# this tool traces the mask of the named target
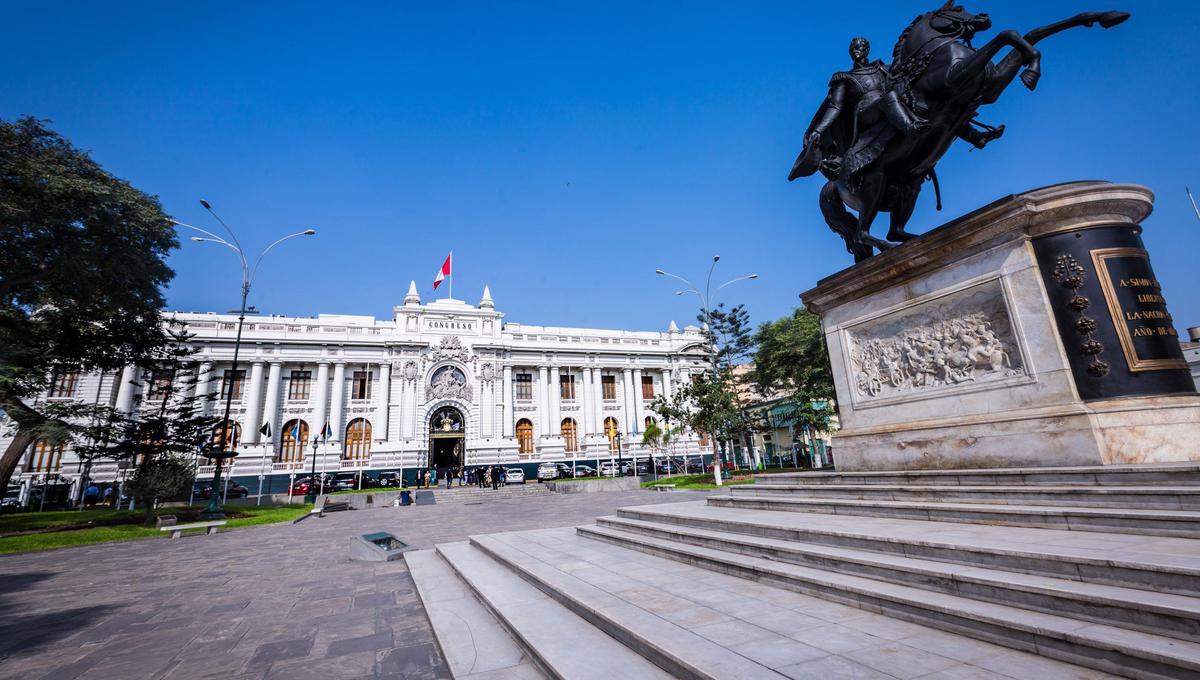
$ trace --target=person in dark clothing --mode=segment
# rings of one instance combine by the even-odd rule
[[[499,488],[500,480],[500,470],[499,466],[493,466],[491,470],[492,485],[492,489],[495,490]]]

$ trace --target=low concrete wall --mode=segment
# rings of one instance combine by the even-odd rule
[[[323,507],[327,498],[334,502],[347,502],[351,508],[357,510],[384,507],[389,507],[400,495],[401,489],[390,490],[366,491],[350,494],[324,495],[318,497],[316,507]]]
[[[577,481],[547,481],[543,483],[553,491],[559,493],[581,493],[632,490],[639,489],[642,482],[652,478],[648,477],[621,477],[619,478],[583,480]]]

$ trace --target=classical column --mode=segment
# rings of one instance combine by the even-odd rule
[[[633,434],[635,431],[633,423],[634,416],[633,401],[632,374],[630,368],[622,368],[622,375],[623,397],[621,401],[622,405],[622,421],[620,424],[626,434]]]
[[[258,442],[262,404],[262,392],[264,361],[254,361],[251,366],[246,399],[246,410],[243,415],[242,426],[242,442],[249,444],[254,444]]]
[[[378,401],[377,421],[373,431],[376,440],[389,440],[390,402],[391,368],[390,362],[381,362],[378,366],[380,374]]]
[[[665,399],[670,400],[672,396],[672,387],[669,367],[661,371],[661,377],[663,388],[663,395]]]
[[[585,436],[594,432],[594,426],[593,395],[591,389],[591,378],[593,370],[588,367],[580,368],[580,384],[577,393],[581,416],[578,423],[579,434]]]
[[[320,362],[318,366],[316,381],[313,391],[312,400],[313,407],[312,420],[309,424],[311,436],[320,436],[327,420],[327,412],[329,377],[329,362]]]
[[[562,419],[561,412],[561,375],[559,367],[557,365],[551,368],[551,375],[549,387],[550,393],[550,407],[549,434],[553,435],[560,434],[560,424]]]
[[[282,361],[272,361],[269,368],[262,421],[270,424],[270,434],[262,438],[263,443],[270,443],[276,436],[276,428],[280,426],[278,417]]]
[[[502,398],[503,410],[503,436],[511,439],[514,435],[514,419],[512,377],[512,367],[507,365],[503,367],[503,389]]]
[[[644,408],[644,402],[642,389],[642,372],[640,368],[635,368],[632,375],[633,389],[634,421],[632,432],[641,432],[644,428],[645,413]]]
[[[593,369],[593,381],[592,385],[593,393],[593,434],[598,434],[603,433],[604,412],[603,408],[604,404],[603,395],[603,369],[597,367]]]
[[[210,401],[205,397],[209,396],[212,382],[213,364],[210,362],[203,362],[199,366],[196,378],[195,395],[200,414],[207,414],[211,411],[210,406]]]
[[[133,409],[135,392],[137,388],[136,382],[139,372],[137,367],[130,365],[123,368],[119,380],[119,384],[117,398],[115,406],[118,411],[123,414],[127,414],[131,413]]]
[[[345,382],[345,363],[339,362],[334,365],[334,373],[332,385],[331,404],[329,418],[331,433],[329,439],[335,441],[341,441],[343,437],[342,428],[343,406],[346,389]]]
[[[538,402],[539,428],[540,434],[544,436],[550,434],[549,423],[550,419],[549,408],[549,390],[547,389],[548,375],[548,370],[546,366],[539,367],[538,380]]]

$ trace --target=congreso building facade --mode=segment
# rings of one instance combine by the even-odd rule
[[[166,315],[186,324],[200,369],[188,387],[200,395],[220,396],[200,403],[214,415],[222,414],[229,389],[234,394],[227,438],[239,454],[231,464],[236,479],[292,477],[311,471],[408,470],[410,478],[419,469],[587,460],[650,456],[641,439],[647,423],[657,418],[648,407],[656,395],[666,395],[705,368],[704,335],[694,326],[655,332],[533,326],[504,321],[486,288],[477,306],[449,298],[423,304],[413,283],[390,319],[331,314],[307,318],[272,316],[246,318],[236,372],[232,365],[238,322],[236,315],[171,312]],[[125,412],[156,407],[157,378],[129,366],[121,374],[61,375],[42,399],[72,399],[108,403]],[[14,479],[32,483],[53,479],[74,483],[83,469],[68,445],[56,447],[40,441],[31,446]],[[704,455],[709,445],[703,436],[688,432],[673,444],[672,455]],[[120,478],[122,467],[111,463],[93,466],[88,479],[108,481]],[[200,456],[200,478],[211,476],[214,469]]]

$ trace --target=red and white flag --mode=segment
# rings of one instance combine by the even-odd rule
[[[451,275],[452,257],[452,251],[448,255],[440,269],[433,283],[433,288],[436,290],[440,284],[446,277]]]

